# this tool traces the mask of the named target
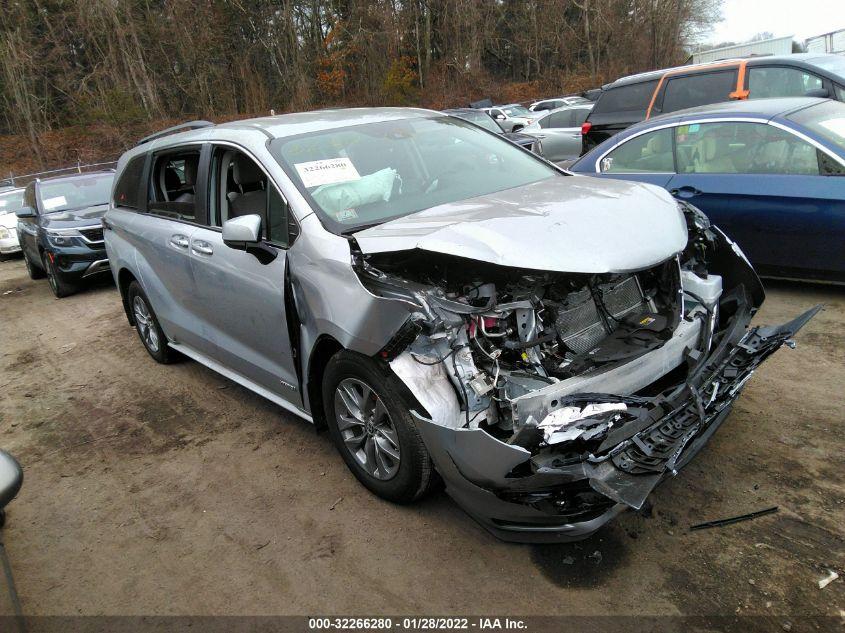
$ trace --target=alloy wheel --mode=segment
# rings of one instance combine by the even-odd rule
[[[136,295],[133,302],[133,311],[138,330],[142,340],[149,350],[154,353],[158,351],[159,347],[159,339],[155,325],[150,311],[145,302],[141,296]]]
[[[383,480],[391,479],[398,473],[400,462],[400,451],[398,434],[384,403],[375,391],[361,380],[354,378],[345,378],[337,386],[334,398],[336,422],[345,448],[365,471],[376,479]]]

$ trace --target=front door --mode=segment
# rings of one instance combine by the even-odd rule
[[[834,160],[804,140],[783,129],[762,123],[738,122],[720,122],[678,126],[677,130],[678,172],[667,187],[674,195],[702,209],[708,217],[739,245],[761,273],[783,276],[841,276],[845,273],[845,254],[842,249],[845,232],[845,179],[830,170],[843,169]]]
[[[611,178],[638,181],[666,187],[674,175],[673,137],[670,127],[646,132],[627,139],[598,160],[598,172],[600,176]]]
[[[293,355],[291,351],[286,318],[285,299],[286,250],[290,242],[288,207],[261,167],[244,153],[234,148],[221,146],[214,148],[210,165],[210,193],[208,226],[197,228],[191,237],[190,257],[199,300],[195,315],[214,343],[214,359],[222,365],[297,406],[302,404]],[[230,248],[223,243],[221,226],[227,219],[256,213],[262,218],[262,235],[277,257],[271,261],[262,263],[254,254]]]
[[[537,138],[541,139],[544,157],[552,161],[559,161],[577,158],[581,153],[582,143],[581,126],[589,113],[589,108],[572,108],[551,113],[540,122],[541,131],[533,133]]]

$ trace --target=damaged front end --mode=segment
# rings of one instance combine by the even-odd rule
[[[420,433],[451,496],[474,518],[500,538],[516,541],[561,541],[585,538],[628,507],[638,509],[661,480],[686,465],[722,423],[747,380],[763,360],[791,338],[820,308],[816,307],[780,327],[747,327],[764,297],[761,284],[740,250],[692,206],[681,204],[690,235],[685,251],[642,270],[573,274],[514,269],[420,250],[365,255],[353,248],[354,268],[365,288],[376,296],[405,301],[410,316],[380,353],[418,401],[422,410],[414,411]]]

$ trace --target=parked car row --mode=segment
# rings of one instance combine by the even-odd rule
[[[655,116],[689,108],[731,100],[808,96],[830,98],[845,102],[845,57],[837,55],[824,55],[808,53],[783,56],[770,56],[728,60],[659,70],[621,78],[602,87],[594,107],[583,127],[583,153],[588,151],[614,134],[640,121],[647,120]]]
[[[608,140],[580,159],[569,173],[548,160],[578,154],[578,124],[590,115],[590,103],[529,111],[519,106],[440,112],[399,108],[336,109],[218,124],[192,122],[148,136],[121,157],[115,171],[33,181],[16,213],[26,265],[33,278],[45,273],[58,297],[92,274],[111,271],[127,318],[152,359],[165,365],[185,355],[327,430],[354,477],[374,493],[397,503],[415,502],[442,478],[451,497],[490,532],[508,541],[555,542],[585,538],[628,508],[640,509],[656,486],[688,464],[725,420],[743,387],[764,360],[792,338],[821,308],[811,308],[780,327],[749,327],[766,295],[743,247],[696,206],[700,203],[748,241],[734,205],[772,241],[795,229],[786,214],[802,210],[809,216],[807,268],[786,269],[776,252],[766,254],[778,275],[816,266],[834,281],[843,195],[836,188],[845,170],[845,103],[806,98],[733,103],[655,117]],[[783,258],[798,257],[800,239],[784,243]],[[746,175],[771,179],[754,195]],[[827,203],[835,222],[818,212]]]

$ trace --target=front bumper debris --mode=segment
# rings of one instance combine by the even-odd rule
[[[611,430],[594,453],[576,455],[554,447],[534,452],[520,446],[504,443],[481,429],[456,429],[444,427],[414,412],[418,428],[451,497],[478,522],[502,540],[521,542],[562,542],[584,539],[628,508],[639,509],[656,486],[669,475],[675,475],[692,460],[721,425],[748,379],[765,359],[790,339],[822,308],[818,305],[782,326],[747,328],[752,316],[751,302],[740,293],[734,314],[715,337],[710,353],[698,359],[691,353],[687,360],[689,371],[684,382],[656,397],[616,396],[605,394],[574,394],[545,403],[546,410],[600,403],[624,403],[630,416],[627,422]]]

